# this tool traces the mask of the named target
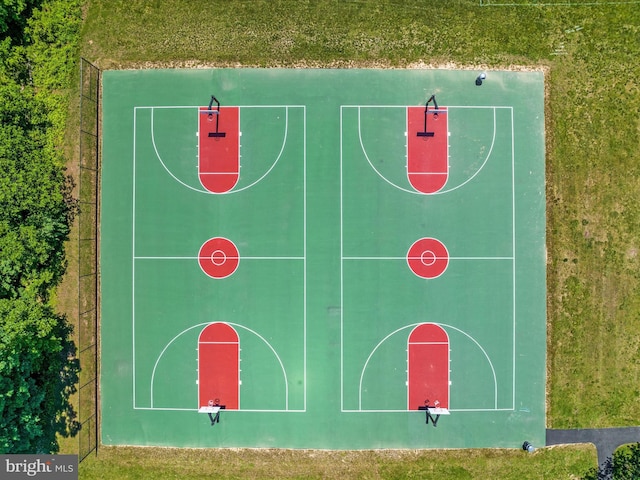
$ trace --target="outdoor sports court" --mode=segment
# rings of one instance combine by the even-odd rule
[[[103,139],[101,225],[101,390],[102,442],[108,445],[157,445],[191,447],[266,447],[331,449],[520,447],[525,440],[539,446],[545,442],[545,354],[546,350],[544,80],[541,72],[489,72],[482,85],[476,85],[477,71],[415,70],[199,69],[183,70],[107,71],[103,77]]]

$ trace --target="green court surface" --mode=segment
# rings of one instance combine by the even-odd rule
[[[335,449],[520,447],[525,440],[543,446],[545,439],[545,378],[546,320],[545,299],[544,80],[541,72],[489,72],[482,86],[474,84],[478,72],[443,70],[324,70],[200,69],[192,70],[105,71],[103,78],[103,146],[101,216],[101,406],[103,443],[189,447],[267,447]],[[210,400],[226,406],[215,425],[200,409]],[[415,152],[424,146],[441,160],[439,171]],[[444,180],[430,191],[416,188],[411,178]],[[441,413],[436,426],[426,423],[427,413]],[[437,99],[437,115],[425,104],[432,94]],[[417,135],[434,128],[434,137]],[[416,130],[423,117],[430,123]]]

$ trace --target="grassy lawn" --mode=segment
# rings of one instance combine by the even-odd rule
[[[98,456],[90,456],[80,464],[80,478],[105,479],[141,479],[152,478],[192,480],[205,478],[226,479],[402,479],[438,480],[447,479],[498,478],[502,480],[520,480],[529,478],[570,479],[572,472],[582,472],[596,464],[595,447],[574,446],[543,449],[530,454],[516,450],[440,450],[418,451],[413,450],[357,451],[233,450],[212,450],[111,447],[102,448]]]
[[[82,55],[103,69],[212,66],[353,67],[414,68],[425,65],[458,66],[462,68],[545,68],[546,74],[548,309],[548,428],[581,428],[635,425],[640,417],[640,200],[640,40],[640,9],[637,4],[553,6],[481,7],[477,0],[263,0],[196,1],[192,0],[88,0],[82,43]],[[594,449],[548,449],[528,457],[512,451],[380,452],[214,452],[103,448],[99,456],[82,462],[82,478],[143,478],[175,471],[176,478],[199,478],[203,471],[220,478],[453,478],[567,478],[596,464]],[[267,464],[290,465],[277,475]]]

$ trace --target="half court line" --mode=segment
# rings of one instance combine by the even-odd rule
[[[192,260],[207,259],[211,257],[189,256],[138,256],[133,258],[136,260]],[[236,257],[228,257],[231,258],[239,258],[242,260],[305,260],[305,257],[301,256],[272,257],[266,256],[240,256]]]
[[[430,257],[434,260],[442,260],[446,259],[451,260],[499,260],[512,261],[516,259],[511,256],[482,257],[455,257],[457,256],[441,257],[436,256],[434,257]],[[406,256],[396,257],[373,257],[357,256],[359,257],[351,256],[346,256],[341,258],[344,260],[352,260],[350,261],[365,260],[369,261],[378,260],[405,260],[408,258]],[[412,258],[419,258],[417,257],[409,257]]]

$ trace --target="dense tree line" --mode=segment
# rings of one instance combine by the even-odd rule
[[[0,453],[41,453],[58,451],[57,434],[69,435],[77,428],[74,412],[69,403],[69,395],[74,391],[78,370],[74,345],[70,338],[72,330],[65,317],[56,312],[52,305],[52,298],[65,270],[64,246],[78,205],[71,195],[73,185],[64,168],[63,141],[69,106],[69,87],[75,79],[78,38],[81,22],[81,0],[0,0]]]

